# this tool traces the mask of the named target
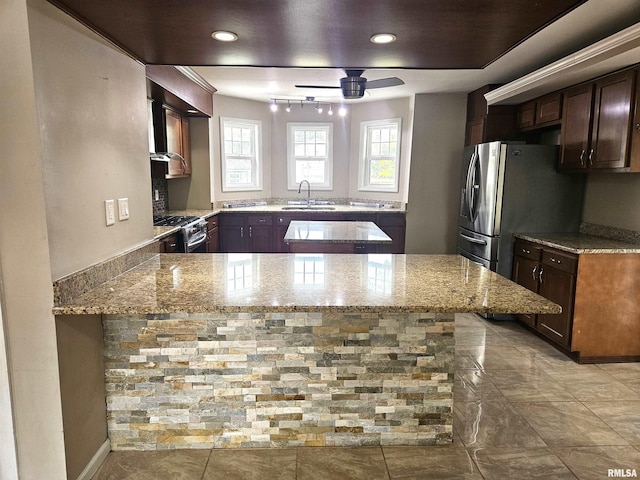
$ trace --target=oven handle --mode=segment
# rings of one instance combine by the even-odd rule
[[[206,235],[206,232],[199,237],[195,240],[186,244],[188,248],[196,247],[205,242],[207,234]]]

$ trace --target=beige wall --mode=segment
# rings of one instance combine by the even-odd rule
[[[298,106],[293,106],[291,112],[287,113],[282,107],[275,113],[271,112],[272,122],[272,196],[278,198],[299,198],[297,190],[288,190],[287,185],[287,122],[317,122],[333,124],[333,190],[312,190],[312,198],[347,198],[349,188],[348,178],[349,170],[349,140],[350,124],[349,117],[341,117],[335,112],[332,118],[325,113],[319,114],[312,105],[306,104],[302,109]],[[269,105],[262,103],[262,108],[268,111]]]
[[[407,202],[407,190],[406,186],[411,152],[413,114],[411,97],[374,102],[356,103],[349,104],[349,115],[351,126],[351,134],[348,159],[350,167],[349,172],[349,190],[348,197],[352,198]],[[390,119],[398,117],[402,119],[402,135],[401,140],[399,192],[374,192],[358,190],[359,182],[360,130],[360,124],[366,121]]]
[[[440,254],[456,252],[460,173],[464,143],[466,111],[466,94],[420,94],[415,97],[413,132],[413,140],[409,184],[405,253],[419,253]]]
[[[73,479],[77,478],[98,450],[107,439],[107,416],[105,398],[105,373],[103,355],[103,340],[101,315],[65,315],[56,317],[56,325],[64,432],[67,472],[68,478]]]
[[[329,122],[333,124],[333,190],[316,190],[312,192],[314,198],[353,198],[398,201],[407,201],[407,183],[411,148],[412,102],[410,98],[404,98],[378,102],[354,103],[347,105],[348,112],[346,116],[319,114],[309,103],[302,108],[295,104],[289,114],[282,107],[275,113],[270,111],[269,104],[218,95],[214,95],[214,116],[211,122],[212,152],[212,164],[211,179],[214,200],[225,200],[263,198],[298,198],[297,190],[289,190],[287,186],[287,122]],[[219,116],[225,116],[261,120],[263,127],[263,152],[265,163],[264,190],[260,192],[221,192],[221,182]],[[399,192],[362,192],[358,190],[360,123],[364,121],[393,118],[402,117],[401,171]],[[174,193],[170,190],[170,198]]]
[[[613,174],[591,173],[587,177],[585,197],[583,211],[583,222],[621,228],[640,232],[640,174]]]
[[[212,201],[218,201],[242,199],[255,199],[271,197],[272,160],[271,155],[271,112],[263,102],[240,99],[218,95],[213,95],[213,107],[214,115],[209,122],[211,143],[211,187]],[[220,140],[220,117],[230,117],[262,121],[262,127],[263,190],[259,191],[222,192],[221,178],[222,174],[220,159],[221,155]]]
[[[0,166],[0,248],[4,331],[7,343],[7,351],[15,427],[19,474],[22,480],[59,479],[66,478],[54,318],[51,312],[53,300],[43,181],[43,155],[40,139],[41,133],[37,115],[28,18],[27,0],[3,0],[0,18],[0,30],[2,34],[0,45],[0,71],[2,90],[2,106],[0,113],[0,147],[4,157]]]
[[[144,66],[104,43],[100,38],[47,2],[35,0],[29,2],[29,22],[38,118],[41,133],[47,220],[53,279],[57,279],[151,239],[153,235],[150,172],[148,152],[146,85]],[[130,219],[109,227],[105,225],[104,199],[129,198]]]
[[[211,209],[211,199],[210,178],[211,172],[210,149],[210,127],[208,118],[190,117],[189,122],[192,174],[189,178],[172,179],[168,180],[169,204],[169,210],[200,209]]]

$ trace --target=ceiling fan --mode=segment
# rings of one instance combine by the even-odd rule
[[[364,70],[347,69],[345,71],[347,76],[340,79],[340,86],[303,85],[294,85],[298,88],[313,88],[334,89],[341,88],[344,99],[357,99],[362,97],[366,89],[382,88],[401,85],[405,84],[402,80],[396,77],[391,77],[369,81],[360,75],[364,74]]]

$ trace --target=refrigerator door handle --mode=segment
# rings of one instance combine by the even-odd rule
[[[479,185],[476,184],[476,172],[477,164],[479,157],[478,153],[474,151],[474,154],[471,159],[468,174],[468,186],[467,190],[468,198],[468,204],[470,219],[473,222],[475,222],[477,216],[476,207],[476,192],[479,188]]]
[[[471,237],[466,235],[462,233],[460,233],[460,237],[461,237],[470,242],[475,244],[482,245],[487,245],[487,244],[486,240],[482,240]]]

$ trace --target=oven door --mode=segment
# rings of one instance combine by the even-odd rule
[[[184,249],[185,253],[204,253],[206,250],[206,242],[207,234],[206,229],[200,232],[193,236],[188,241],[184,243]]]

